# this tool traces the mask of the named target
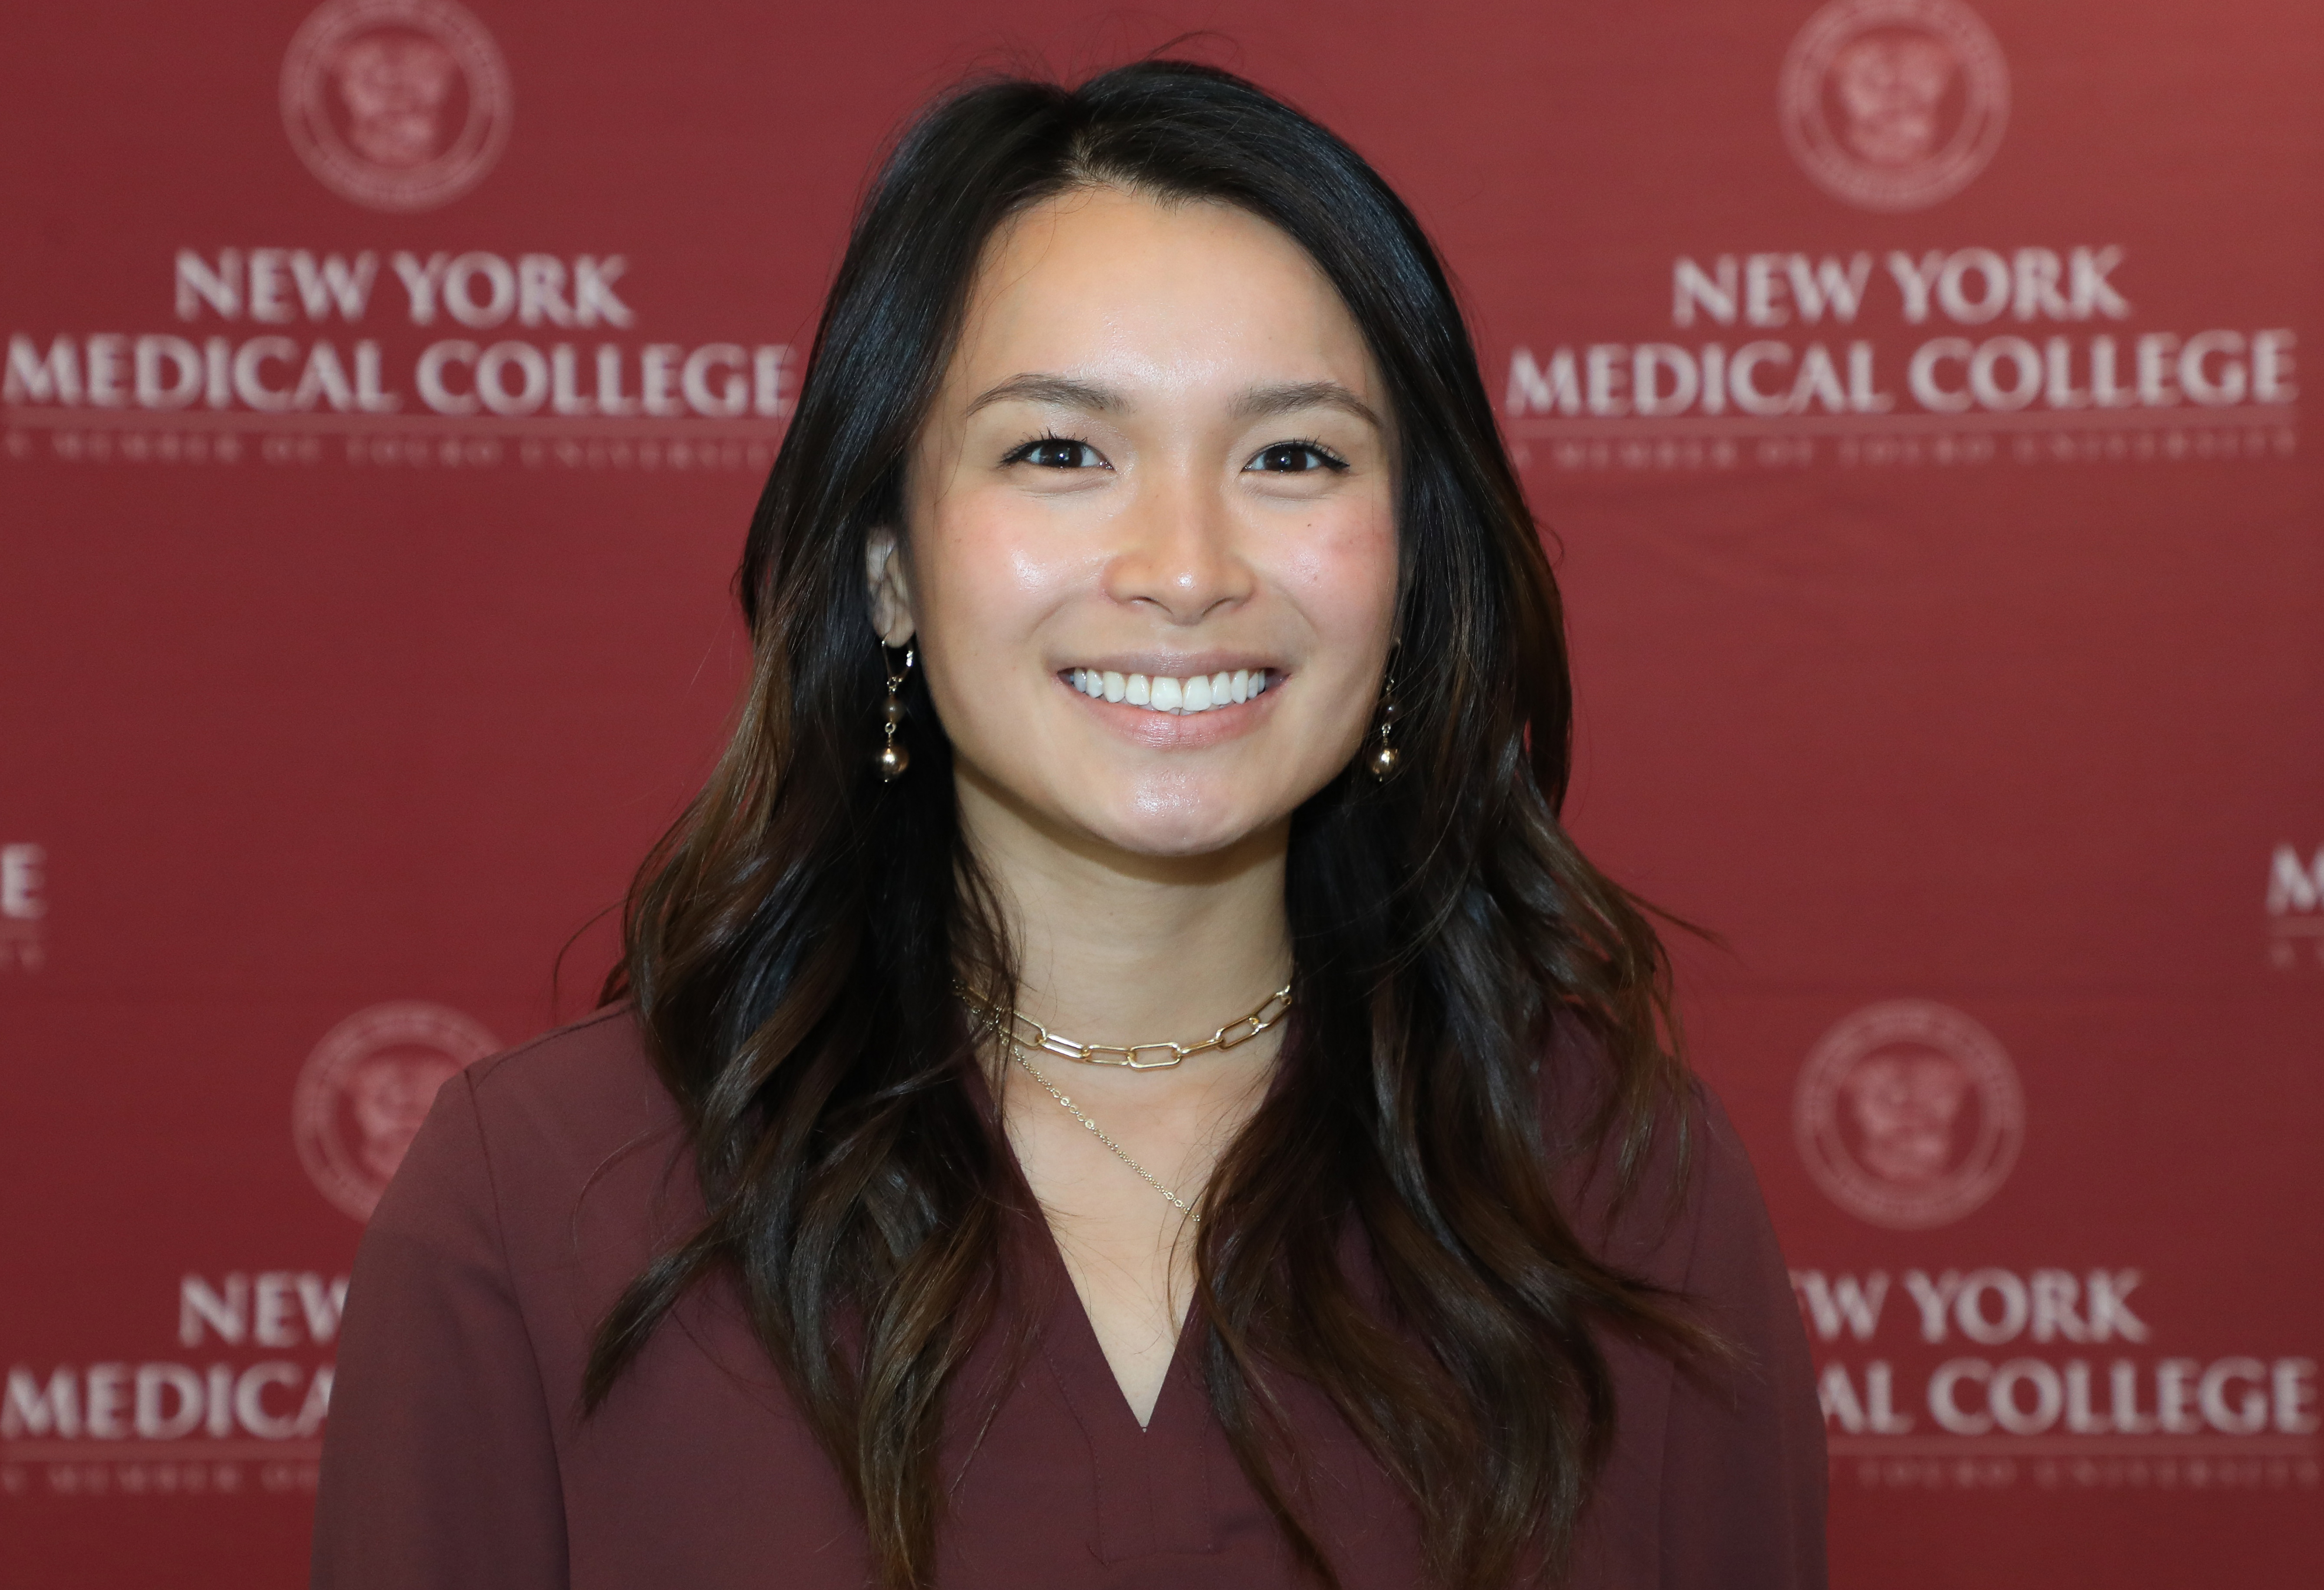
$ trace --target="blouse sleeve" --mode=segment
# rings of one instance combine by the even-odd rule
[[[1821,1590],[1827,1581],[1824,1531],[1829,1475],[1823,1430],[1808,1346],[1780,1250],[1746,1152],[1716,1098],[1702,1089],[1698,1190],[1701,1205],[1683,1284],[1707,1323],[1738,1350],[1734,1361],[1680,1369],[1674,1376],[1663,1448],[1661,1579],[1665,1590]]]
[[[548,1590],[567,1585],[566,1535],[557,1456],[534,1350],[512,1283],[491,1165],[469,1072],[447,1081],[365,1231],[354,1265],[324,1444],[310,1576],[316,1590],[430,1590],[489,1585],[499,1590]]]

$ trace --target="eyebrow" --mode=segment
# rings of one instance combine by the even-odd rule
[[[1231,410],[1237,418],[1265,418],[1317,407],[1336,408],[1379,429],[1379,417],[1351,390],[1337,381],[1323,381],[1251,388],[1239,398]]]
[[[985,391],[970,404],[967,412],[971,416],[986,407],[1007,401],[1024,401],[1097,412],[1129,409],[1130,401],[1111,388],[1059,375],[1027,372],[1016,375]],[[1261,418],[1317,407],[1338,409],[1378,428],[1383,428],[1378,414],[1351,390],[1338,381],[1318,381],[1249,388],[1236,399],[1229,412],[1238,419]]]
[[[1025,401],[1100,412],[1127,406],[1118,395],[1105,387],[1061,376],[1035,373],[1019,373],[984,391],[970,404],[966,413],[972,416],[986,407],[1006,401]]]

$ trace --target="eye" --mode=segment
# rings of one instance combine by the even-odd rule
[[[1266,473],[1312,473],[1321,470],[1342,473],[1348,466],[1346,463],[1320,444],[1309,441],[1292,441],[1275,444],[1261,451],[1245,466],[1246,470]]]
[[[1093,446],[1083,442],[1052,435],[1028,441],[1011,451],[1001,462],[1005,464],[1023,463],[1045,469],[1074,470],[1107,467],[1105,461]]]

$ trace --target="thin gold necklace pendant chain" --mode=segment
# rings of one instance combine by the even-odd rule
[[[1245,1016],[1217,1030],[1210,1038],[1194,1043],[1161,1043],[1128,1045],[1082,1043],[1055,1034],[1011,1008],[1002,1011],[956,979],[953,988],[979,1025],[993,1033],[1032,1080],[1108,1150],[1194,1224],[1203,1218],[1194,1207],[1140,1164],[1042,1073],[1026,1052],[1027,1045],[1075,1062],[1141,1071],[1175,1067],[1194,1053],[1233,1048],[1268,1031],[1281,1020],[1292,1002],[1292,986],[1286,983]],[[1141,1059],[1148,1053],[1165,1058]]]
[[[1245,1016],[1222,1026],[1208,1038],[1188,1045],[1171,1042],[1121,1045],[1080,1043],[1054,1033],[1011,1008],[1004,1012],[955,979],[953,988],[978,1021],[1012,1043],[1084,1063],[1116,1066],[1135,1071],[1174,1068],[1192,1055],[1215,1050],[1230,1050],[1268,1031],[1281,1020],[1292,1003],[1292,986],[1286,983]]]
[[[1012,1036],[1006,1038],[1011,1053],[1031,1078],[1095,1138],[1192,1222],[1200,1223],[1201,1214],[1170,1188],[1151,1174],[1065,1096],[1055,1087],[1035,1065]]]

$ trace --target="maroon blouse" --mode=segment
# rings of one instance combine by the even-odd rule
[[[317,1512],[313,1584],[331,1589],[731,1587],[860,1590],[869,1582],[864,1539],[838,1482],[746,1325],[734,1295],[705,1288],[667,1321],[595,1417],[579,1417],[578,1390],[593,1328],[622,1288],[698,1204],[671,1100],[649,1065],[628,1007],[615,1006],[447,1081],[362,1240],[345,1318]],[[1611,1260],[1698,1299],[1711,1324],[1745,1348],[1745,1366],[1711,1377],[1609,1339],[1619,1406],[1614,1455],[1588,1512],[1575,1585],[1593,1590],[1781,1590],[1824,1585],[1825,1450],[1805,1342],[1776,1244],[1744,1153],[1716,1101],[1704,1091],[1695,1174],[1674,1219],[1665,1199],[1643,1196],[1608,1228],[1600,1194],[1578,1188],[1572,1202]],[[952,1482],[937,1575],[947,1588],[1287,1590],[1302,1579],[1213,1420],[1184,1338],[1148,1429],[1137,1425],[1043,1227],[1029,1251],[1031,1344],[1019,1356],[993,1346],[967,1374],[1013,1374],[991,1420],[950,1432],[940,1471]],[[1412,1590],[1424,1583],[1414,1510],[1319,1394],[1295,1384],[1287,1400],[1311,1465],[1305,1513],[1349,1590]]]

